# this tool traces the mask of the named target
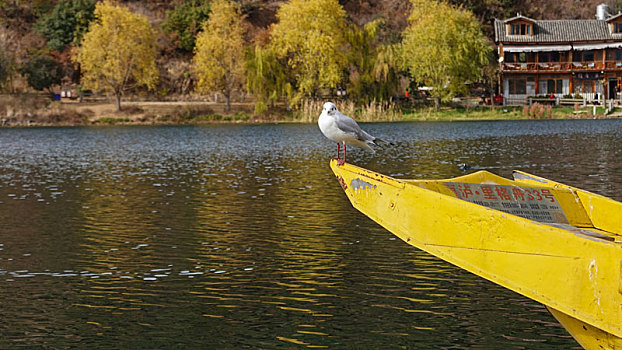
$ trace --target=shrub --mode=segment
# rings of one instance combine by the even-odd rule
[[[20,72],[27,80],[30,86],[35,89],[41,91],[46,89],[51,92],[51,87],[54,85],[60,84],[63,75],[62,71],[62,67],[58,61],[49,54],[39,52],[36,53],[23,63]]]
[[[250,119],[250,117],[247,113],[243,112],[237,112],[233,115],[233,119],[235,120],[246,121]]]
[[[523,115],[530,118],[535,119],[549,119],[553,117],[552,105],[543,105],[538,103],[534,103],[531,107],[527,106],[523,106]]]

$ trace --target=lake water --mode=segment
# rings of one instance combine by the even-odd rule
[[[352,208],[329,168],[328,161],[336,152],[335,145],[322,137],[316,125],[217,125],[211,126],[0,129],[0,348],[110,348],[273,349],[284,348],[385,349],[527,349],[580,348],[543,306],[409,246]],[[622,200],[622,120],[582,120],[578,121],[545,121],[364,124],[364,128],[376,136],[397,142],[397,146],[374,154],[350,148],[349,162],[401,178],[445,178],[464,174],[456,164],[464,163],[508,177],[516,168]]]

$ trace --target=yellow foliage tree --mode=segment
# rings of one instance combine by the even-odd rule
[[[198,36],[196,41],[195,54],[193,61],[193,70],[197,80],[197,91],[202,92],[220,92],[226,97],[226,111],[230,110],[231,95],[234,91],[242,89],[245,79],[246,70],[245,65],[245,42],[244,38],[245,32],[239,5],[231,1],[225,0],[214,0],[211,5],[212,12],[209,19],[203,24],[203,30]]]
[[[293,84],[297,92],[293,102],[304,96],[314,96],[321,88],[334,88],[343,78],[348,62],[347,58],[348,46],[345,38],[346,26],[346,13],[337,0],[292,0],[283,4],[277,13],[278,21],[271,30],[271,44],[278,57],[285,60],[288,67],[291,71],[290,77],[295,77]]]
[[[410,72],[414,80],[432,88],[431,93],[435,98],[437,109],[440,101],[447,101],[457,94],[466,92],[467,87],[466,83],[474,81],[482,77],[484,70],[490,59],[491,46],[482,32],[480,23],[470,11],[454,7],[442,1],[430,0],[411,0],[413,7],[409,20],[409,27],[403,32],[402,53],[404,68]]]
[[[77,50],[74,56],[74,61],[80,64],[82,75],[82,84],[89,89],[109,91],[115,94],[117,111],[121,109],[121,97],[124,91],[139,85],[143,85],[151,89],[157,84],[158,72],[155,61],[156,53],[156,33],[145,16],[131,12],[130,10],[111,1],[97,3],[95,11],[96,19],[90,24],[89,31],[84,35],[81,45]]]

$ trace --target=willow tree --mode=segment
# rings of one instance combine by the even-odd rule
[[[109,91],[115,94],[117,111],[121,109],[121,97],[124,92],[137,86],[145,86],[150,89],[154,88],[158,79],[158,72],[155,61],[156,53],[156,33],[145,16],[133,13],[128,9],[110,1],[105,1],[97,4],[95,10],[95,19],[89,27],[89,31],[84,35],[81,45],[76,51],[74,61],[80,64],[82,73],[82,84],[88,89]]]
[[[270,46],[262,46],[258,44],[254,49],[249,51],[247,58],[247,90],[255,96],[255,113],[259,114],[271,107],[283,96],[291,97],[293,93],[292,86],[288,79],[286,67],[281,64],[276,55]]]
[[[350,64],[348,91],[350,97],[360,102],[368,103],[374,100],[378,101],[387,100],[396,92],[399,83],[398,70],[398,61],[395,54],[395,45],[385,44],[381,42],[378,35],[380,27],[384,22],[383,20],[374,20],[361,28],[353,25],[346,33],[347,40],[351,48],[348,60]]]
[[[467,92],[467,87],[466,83],[474,81],[482,77],[484,68],[489,61],[489,54],[491,47],[482,32],[480,24],[470,11],[455,7],[443,2],[432,0],[411,0],[413,7],[409,20],[409,25],[403,33],[402,50],[402,56],[404,67],[410,73],[414,80],[432,88],[431,93],[435,100],[435,106],[438,110],[440,101],[448,101],[457,94]]]
[[[220,92],[226,97],[226,110],[230,111],[230,99],[233,92],[242,88],[245,75],[245,42],[244,38],[245,30],[243,25],[241,11],[238,4],[227,0],[214,0],[211,5],[212,12],[209,19],[204,23],[203,30],[198,36],[196,41],[195,54],[193,61],[193,70],[197,80],[197,91],[202,92]]]
[[[4,46],[0,46],[0,92],[4,91],[5,84],[9,79],[11,72],[12,60],[8,54],[5,50]]]
[[[345,39],[346,25],[346,13],[337,0],[292,0],[283,4],[277,13],[278,22],[273,26],[271,33],[271,45],[278,58],[284,61],[288,70],[290,70],[289,76],[294,79],[291,83],[295,90],[293,103],[303,97],[315,97],[322,88],[333,88],[343,80],[345,70],[347,66],[347,43]]]

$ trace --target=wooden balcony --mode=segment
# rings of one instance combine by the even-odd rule
[[[503,72],[514,73],[514,72],[529,73],[544,73],[548,72],[561,73],[579,72],[602,71],[622,71],[622,61],[608,61],[604,62],[557,62],[537,63],[533,62],[521,63],[509,63],[505,62],[500,65]]]

